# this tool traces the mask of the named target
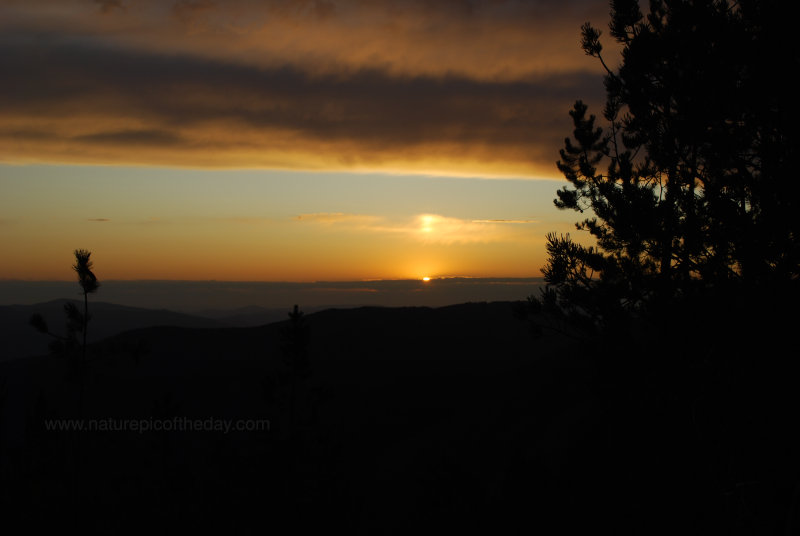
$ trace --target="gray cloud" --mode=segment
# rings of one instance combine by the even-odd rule
[[[521,224],[538,223],[538,220],[530,220],[508,219],[485,219],[481,220],[471,220],[472,223],[497,223],[504,224],[502,223],[513,224]]]
[[[553,161],[571,127],[567,113],[576,97],[598,104],[602,95],[601,73],[550,62],[550,68],[516,67],[480,75],[467,69],[442,70],[439,59],[403,67],[387,56],[384,62],[338,58],[323,69],[317,60],[325,55],[325,36],[311,56],[276,58],[264,63],[242,59],[235,50],[216,55],[211,47],[194,49],[172,44],[163,28],[156,33],[167,47],[160,51],[146,45],[127,25],[126,42],[101,25],[70,30],[39,19],[20,7],[19,23],[0,34],[0,68],[5,73],[0,98],[6,104],[0,112],[0,139],[8,149],[6,159],[218,166],[257,166],[307,168],[414,168],[431,171],[464,170],[479,162],[489,171],[555,175]],[[431,43],[431,55],[442,53],[435,46],[436,33],[425,25],[426,8],[433,20],[450,21],[441,32],[457,32],[469,46],[469,32],[488,44],[506,28],[517,28],[520,18],[531,21],[531,30],[548,31],[546,21],[555,26],[572,24],[573,10],[595,13],[598,2],[451,1],[432,3],[270,1],[254,11],[256,19],[268,12],[284,20],[308,17],[339,20],[325,24],[339,32],[345,22],[356,24],[359,16],[368,18],[352,30],[363,33],[371,21],[383,19],[410,26],[402,31],[394,26],[385,31],[413,47],[413,29]],[[212,14],[229,17],[251,5],[239,2],[224,6],[214,2],[184,0],[168,4],[171,17],[205,28],[215,20]],[[159,21],[160,3],[147,3],[115,15],[135,26],[145,20]],[[114,1],[99,3],[111,9],[124,6]],[[180,44],[190,43],[193,35],[189,30]],[[476,57],[475,64],[492,64],[485,58]],[[242,29],[241,48],[249,43]],[[576,44],[570,54],[581,58]],[[26,25],[42,26],[37,34]],[[512,61],[525,63],[523,53]],[[457,45],[449,54],[459,58]],[[384,19],[395,9],[397,17]]]
[[[120,144],[129,145],[152,145],[175,144],[180,143],[180,137],[171,132],[165,130],[145,129],[139,130],[131,130],[103,131],[74,137],[73,140],[95,144],[107,144],[116,145]]]
[[[98,7],[100,12],[104,14],[110,13],[115,10],[124,10],[125,8],[122,0],[94,0],[94,2]]]

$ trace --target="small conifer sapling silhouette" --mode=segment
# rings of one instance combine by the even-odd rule
[[[297,385],[300,380],[307,378],[310,374],[310,366],[308,356],[308,329],[303,312],[299,310],[298,306],[294,304],[293,311],[289,313],[289,324],[285,326],[281,333],[283,341],[282,348],[285,363],[289,366],[291,375],[290,414],[289,418],[290,424],[290,432],[294,432],[297,391]]]

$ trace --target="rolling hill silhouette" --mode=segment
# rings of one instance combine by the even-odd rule
[[[218,515],[201,509],[203,495],[225,503],[220,510],[255,517],[255,503],[267,503],[273,526],[292,525],[286,513],[312,507],[333,524],[366,531],[383,526],[384,516],[408,508],[422,516],[439,516],[438,506],[413,506],[419,493],[432,493],[424,479],[433,479],[443,492],[460,495],[451,478],[472,478],[471,501],[502,509],[497,497],[485,496],[487,486],[504,486],[519,452],[496,457],[498,442],[529,441],[537,425],[525,414],[533,399],[549,391],[543,387],[568,370],[568,376],[579,383],[590,371],[579,359],[560,359],[558,366],[541,366],[568,343],[557,336],[544,337],[533,352],[528,325],[514,318],[512,303],[472,303],[435,309],[422,307],[327,310],[307,315],[311,377],[296,384],[297,421],[290,426],[284,404],[290,384],[282,348],[286,322],[248,328],[145,327],[120,333],[89,346],[91,362],[86,372],[86,409],[78,417],[67,360],[52,355],[10,360],[0,364],[7,395],[1,428],[6,472],[35,453],[32,472],[16,476],[56,484],[43,490],[42,504],[58,504],[61,491],[79,474],[82,487],[75,493],[96,504],[104,523],[124,531],[111,514],[134,502],[161,511],[165,500],[193,512],[188,525],[228,527]],[[270,419],[269,432],[78,433],[41,431],[41,416],[90,419],[151,419],[158,415],[197,419]],[[574,410],[566,391],[547,402],[547,407],[570,423],[569,411],[592,416],[595,411]],[[54,465],[53,457],[63,444],[79,443],[80,470],[69,456]],[[17,515],[36,515],[24,494],[10,493]],[[441,476],[430,468],[448,451],[450,473]],[[564,430],[555,432],[558,442],[574,442]],[[320,527],[321,518],[305,519],[301,526]],[[144,350],[133,356],[127,349],[133,347]],[[177,522],[167,512],[164,521]],[[93,309],[99,319],[103,308]]]
[[[0,306],[0,360],[47,354],[49,339],[28,326],[29,318],[35,313],[40,313],[57,335],[64,332],[64,304],[70,301],[80,306],[79,300],[60,299],[32,305],[10,305]],[[95,342],[128,330],[144,327],[163,325],[204,328],[219,327],[230,325],[224,321],[170,311],[139,308],[103,302],[92,302],[90,314],[92,315],[91,328],[88,332],[89,342]]]
[[[155,524],[162,531],[211,529],[237,532],[245,526],[300,532],[343,528],[357,534],[406,534],[416,529],[520,534],[551,527],[567,533],[607,524],[654,534],[683,527],[736,528],[751,522],[737,516],[749,515],[769,534],[784,528],[793,506],[793,477],[797,462],[789,423],[794,414],[763,391],[732,395],[710,368],[681,380],[680,360],[643,359],[636,341],[629,341],[623,370],[607,348],[598,360],[591,347],[554,332],[532,339],[529,324],[516,318],[514,302],[470,303],[433,309],[427,307],[331,309],[304,316],[308,342],[288,337],[290,320],[250,328],[157,326],[127,330],[89,345],[85,405],[78,405],[77,381],[68,358],[46,355],[0,362],[0,509],[8,523],[25,523],[28,528],[55,529],[70,514],[92,505],[82,516],[95,532],[137,533]],[[268,423],[260,429],[153,429],[154,423]],[[294,374],[288,358],[300,343],[310,359],[310,376]],[[54,422],[116,422],[111,431],[56,428]],[[728,488],[748,477],[742,500],[727,501]],[[729,451],[737,454],[737,474],[728,477]],[[150,429],[119,429],[120,423],[146,423]]]

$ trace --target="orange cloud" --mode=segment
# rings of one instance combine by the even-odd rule
[[[424,244],[452,245],[457,244],[469,244],[525,240],[524,236],[511,232],[501,224],[513,221],[519,223],[535,223],[527,220],[468,220],[434,214],[420,214],[404,222],[394,222],[376,216],[338,213],[302,214],[295,219],[298,221],[309,222],[331,226],[335,225],[342,230],[352,232],[362,232],[401,235]]]
[[[208,0],[139,0],[130,3],[117,0],[95,0],[95,6],[84,0],[5,0],[0,10],[6,23],[0,25],[5,30],[35,31],[38,35],[59,34],[130,49],[207,58],[262,67],[300,65],[308,72],[325,73],[378,69],[409,76],[454,74],[471,78],[517,80],[538,73],[568,72],[590,68],[594,64],[583,57],[577,47],[580,24],[587,20],[606,21],[609,3],[596,0],[531,1],[521,0],[436,0],[406,0],[399,2],[368,0],[226,0],[222,3]]]
[[[539,220],[519,220],[497,219],[486,219],[482,220],[472,220],[472,223],[484,223],[499,224],[520,224],[539,223]]]
[[[588,18],[607,18],[605,1],[536,2],[500,1],[381,2],[372,0],[278,0],[269,2],[188,0],[135,2],[59,0],[6,0],[0,7],[0,65],[5,77],[0,89],[0,141],[5,162],[47,162],[382,171],[495,176],[556,176],[553,163],[570,122],[567,113],[575,98],[599,102],[602,88],[598,66],[580,52],[577,45],[580,24]]]
[[[355,214],[335,213],[310,213],[296,216],[297,221],[318,223],[326,225],[340,224],[344,223],[361,227],[368,226],[380,220],[380,218],[373,216]]]

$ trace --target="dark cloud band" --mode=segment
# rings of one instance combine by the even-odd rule
[[[427,76],[400,75],[378,69],[345,70],[320,74],[291,65],[265,68],[205,58],[162,54],[53,37],[37,39],[8,33],[0,39],[0,69],[6,74],[0,96],[5,105],[0,113],[0,137],[22,157],[48,153],[48,147],[66,147],[90,161],[98,155],[128,155],[128,161],[163,164],[168,149],[178,151],[181,166],[194,153],[215,153],[224,165],[249,165],[242,153],[264,150],[311,152],[323,160],[326,149],[337,152],[329,158],[345,164],[369,153],[373,162],[425,159],[426,148],[443,161],[459,158],[477,150],[490,158],[520,166],[551,166],[569,125],[566,113],[574,99],[599,100],[602,87],[598,75],[579,72],[532,76],[522,80],[480,80],[457,75]],[[288,160],[290,167],[302,167],[302,162]]]

